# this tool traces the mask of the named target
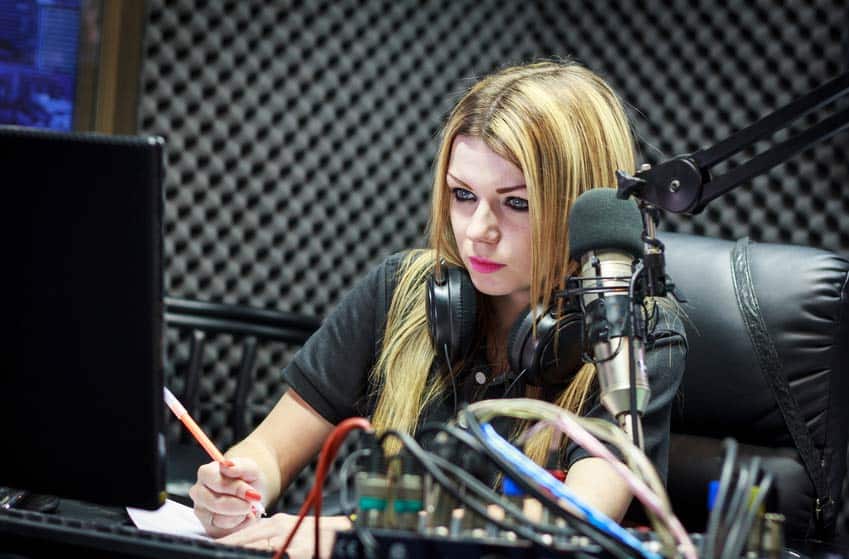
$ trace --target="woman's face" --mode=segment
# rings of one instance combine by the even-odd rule
[[[527,195],[524,176],[516,165],[495,153],[478,137],[459,135],[453,141],[446,179],[450,197],[450,218],[459,253],[478,291],[491,296],[505,296],[517,304],[528,305],[531,273],[531,242]]]

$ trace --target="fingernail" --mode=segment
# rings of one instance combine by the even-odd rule
[[[245,495],[249,500],[258,501],[262,500],[262,495],[258,492],[254,490],[250,489],[246,490]]]
[[[252,505],[252,511],[254,515],[257,519],[264,517],[266,513],[265,509],[261,502],[258,502],[254,505]]]

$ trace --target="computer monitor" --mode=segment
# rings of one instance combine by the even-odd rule
[[[4,198],[0,215],[2,273],[0,319],[4,324],[0,355],[0,485],[100,504],[154,509],[165,501],[165,457],[162,350],[163,320],[162,230],[163,208],[163,139],[65,133],[0,126],[0,178]]]

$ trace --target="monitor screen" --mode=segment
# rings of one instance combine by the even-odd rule
[[[0,174],[3,184],[2,253],[3,332],[0,362],[0,445],[6,457],[0,461],[0,485],[102,504],[154,508],[164,502],[165,483],[162,342],[163,322],[162,218],[163,140],[156,138],[64,133],[0,126]]]

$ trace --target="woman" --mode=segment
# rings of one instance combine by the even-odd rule
[[[457,402],[503,396],[508,386],[512,396],[526,395],[547,399],[575,412],[606,417],[594,390],[595,366],[585,364],[562,390],[519,385],[513,390],[506,349],[511,328],[527,308],[548,307],[575,267],[569,256],[567,228],[570,205],[584,190],[615,184],[615,170],[634,171],[634,145],[625,113],[614,92],[597,75],[574,63],[545,62],[505,69],[478,82],[462,97],[447,120],[436,161],[429,248],[390,257],[348,294],[285,370],[290,389],[253,433],[226,453],[234,465],[207,464],[199,469],[197,484],[191,490],[197,516],[210,534],[228,543],[279,548],[294,518],[283,514],[257,523],[251,509],[257,498],[270,504],[317,452],[333,425],[348,416],[370,416],[377,430],[391,428],[413,433],[426,421],[453,418]],[[471,351],[449,368],[441,352],[436,352],[428,330],[426,279],[442,266],[464,267],[480,299]],[[671,341],[659,357],[659,347],[648,353],[652,399],[644,418],[646,452],[664,475],[668,445],[670,405],[683,372],[683,347]],[[589,503],[615,519],[621,519],[632,498],[625,485],[606,463],[571,445],[564,449],[561,466],[568,471],[565,482]],[[547,458],[553,434],[540,430],[525,444],[526,453],[541,464]],[[330,537],[335,529],[349,527],[344,518],[322,521]],[[310,527],[302,527],[305,550],[312,547]]]

